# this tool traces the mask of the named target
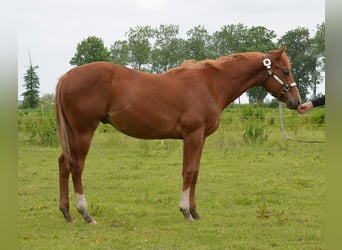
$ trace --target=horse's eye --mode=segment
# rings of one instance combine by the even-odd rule
[[[289,74],[289,70],[283,70],[284,75],[288,76]]]

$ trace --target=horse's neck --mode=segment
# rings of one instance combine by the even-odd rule
[[[243,58],[233,64],[226,63],[224,73],[216,79],[217,93],[221,96],[222,104],[222,108],[224,108],[240,96],[247,90],[261,83],[263,75],[262,67],[257,67],[258,63],[262,64],[262,59],[256,58]]]

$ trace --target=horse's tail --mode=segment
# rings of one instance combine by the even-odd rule
[[[64,76],[62,76],[59,81],[56,88],[55,102],[56,114],[56,124],[58,136],[61,144],[62,150],[62,152],[66,160],[68,167],[74,160],[74,159],[71,151],[73,134],[72,129],[67,119],[63,110],[62,102],[61,97],[61,87],[63,82]]]

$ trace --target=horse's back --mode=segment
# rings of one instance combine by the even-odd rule
[[[70,70],[65,74],[61,78],[63,85],[68,85],[62,88],[67,89],[64,91],[72,91],[75,89],[80,90],[86,88],[91,88],[98,87],[99,84],[104,84],[109,78],[113,76],[114,72],[119,71],[125,71],[125,67],[107,62],[92,62],[94,63],[85,64],[74,68]]]

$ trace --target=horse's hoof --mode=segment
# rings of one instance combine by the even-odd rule
[[[201,219],[199,214],[197,213],[196,208],[192,208],[194,209],[190,209],[190,212],[193,218],[193,219],[198,220],[200,220]]]
[[[184,217],[187,222],[193,222],[194,220],[194,219],[191,214],[190,211],[190,209],[186,209],[180,208],[180,210],[182,213]]]
[[[73,218],[71,216],[68,209],[65,207],[60,207],[60,211],[61,211],[65,219],[65,222],[69,223],[73,223],[75,222]]]
[[[66,221],[64,222],[69,223],[74,223],[77,221],[73,220],[75,219],[69,218],[64,220]]]
[[[92,225],[96,225],[97,224],[96,220],[95,220],[90,216],[89,215],[85,217],[85,222],[88,224]]]
[[[96,225],[98,223],[94,220],[90,221],[92,222],[87,222],[87,224],[92,225]]]

